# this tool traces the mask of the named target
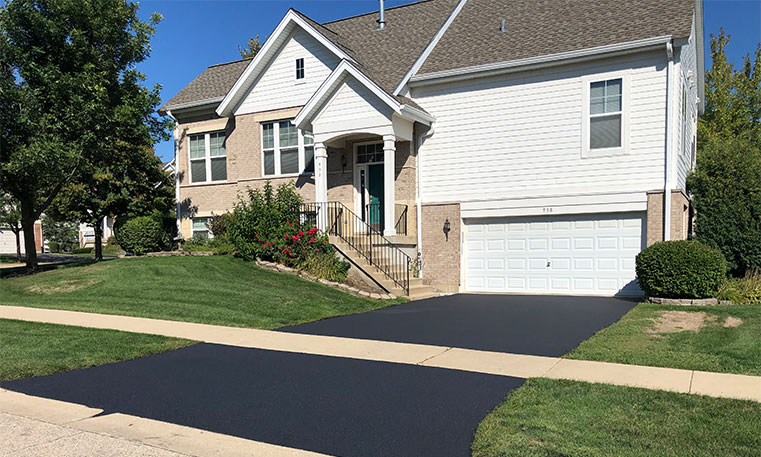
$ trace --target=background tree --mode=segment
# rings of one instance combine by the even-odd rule
[[[241,47],[239,44],[238,49],[242,58],[254,58],[261,48],[263,43],[260,39],[258,33],[255,37],[249,38],[248,42],[246,47]]]
[[[0,187],[19,200],[25,237],[27,269],[37,269],[33,232],[35,220],[51,205],[62,189],[81,179],[86,165],[101,162],[108,153],[100,148],[105,142],[114,139],[113,124],[114,107],[123,106],[118,102],[122,94],[118,89],[135,65],[148,57],[149,41],[159,17],[155,16],[147,23],[137,19],[137,4],[126,0],[8,0],[0,11],[0,127]],[[162,122],[155,118],[146,128],[155,127]]]
[[[155,211],[166,212],[168,206],[174,207],[174,198],[169,176],[161,170],[161,160],[154,154],[153,145],[158,139],[168,139],[169,120],[153,118],[160,101],[158,89],[148,90],[140,86],[145,77],[132,68],[124,76],[114,91],[119,94],[111,99],[118,105],[108,107],[112,114],[109,118],[111,136],[103,138],[97,159],[80,167],[79,176],[62,190],[52,208],[62,217],[81,222],[93,227],[95,238],[95,260],[102,260],[102,223],[107,216],[143,215]]]
[[[8,227],[15,236],[16,244],[16,259],[18,262],[22,261],[20,237],[21,231],[21,214],[19,205],[16,199],[9,194],[0,192],[0,227]]]
[[[711,35],[712,67],[706,71],[706,89],[705,113],[698,122],[698,145],[696,170],[688,179],[688,189],[693,195],[693,204],[696,211],[695,233],[698,240],[721,249],[728,261],[732,273],[739,276],[749,270],[761,268],[761,43],[757,48],[753,59],[746,55],[741,69],[736,71],[726,58],[724,49],[730,38],[722,29],[718,36]]]
[[[45,236],[49,243],[49,247],[52,252],[69,252],[75,247],[78,241],[78,227],[76,223],[71,221],[63,220],[44,214],[42,220],[45,232]]]

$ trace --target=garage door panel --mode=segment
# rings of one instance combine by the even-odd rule
[[[465,288],[470,291],[593,294],[607,295],[620,294],[641,295],[634,273],[634,257],[644,247],[643,228],[644,213],[612,213],[591,215],[543,216],[516,218],[465,220]]]

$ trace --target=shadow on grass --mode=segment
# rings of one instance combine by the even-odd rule
[[[12,268],[4,268],[0,269],[0,279],[6,279],[34,275],[43,272],[60,269],[77,268],[91,265],[101,262],[97,262],[93,259],[81,259],[77,260],[65,261],[61,262],[39,265],[37,270],[33,271],[28,271],[25,266],[21,266]],[[107,262],[112,260],[116,260],[116,257],[110,258],[104,257],[103,262]]]

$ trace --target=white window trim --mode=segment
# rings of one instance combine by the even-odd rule
[[[631,70],[613,72],[599,73],[592,75],[583,76],[581,79],[582,89],[582,131],[581,158],[591,158],[629,154],[630,109],[630,80]],[[592,83],[621,78],[622,82],[622,108],[621,147],[590,149],[590,87]]]
[[[303,76],[302,78],[298,78],[298,66],[297,64],[294,73],[294,78],[295,84],[302,84],[306,83],[306,58],[302,57],[300,57],[295,59],[295,63],[298,64],[298,60],[302,60],[303,66],[302,65]]]
[[[192,185],[208,183],[206,184],[224,183],[228,182],[227,178],[223,180],[212,180],[211,175],[210,137],[210,134],[225,133],[225,143],[227,139],[226,131],[222,130],[215,131],[188,135],[188,183]],[[191,137],[200,136],[202,134],[204,138],[205,154],[206,155],[202,158],[191,159]],[[191,162],[197,162],[203,160],[205,160],[206,180],[202,181],[193,181]],[[227,165],[226,144],[225,147],[225,156],[213,156],[216,159],[223,157],[225,158],[225,168]],[[227,176],[227,168],[225,175]]]
[[[315,171],[305,171],[306,162],[305,157],[305,148],[308,146],[314,147],[314,141],[311,145],[305,145],[304,136],[304,131],[298,128],[298,156],[299,172],[295,173],[281,174],[279,134],[279,122],[289,121],[295,125],[293,119],[279,119],[281,120],[266,121],[260,122],[260,135],[261,139],[260,143],[261,151],[261,177],[266,178],[291,177],[306,176],[312,176]],[[264,125],[273,123],[273,148],[264,148]],[[274,156],[275,174],[265,174],[265,151],[274,151]]]

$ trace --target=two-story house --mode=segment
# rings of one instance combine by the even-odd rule
[[[205,230],[206,217],[232,209],[241,190],[293,180],[306,202],[314,202],[322,228],[336,227],[336,207],[367,225],[361,230],[382,234],[385,243],[409,254],[421,281],[442,291],[619,295],[640,294],[634,271],[635,255],[654,241],[686,238],[690,224],[686,177],[695,164],[696,119],[703,111],[704,82],[702,0],[429,0],[320,24],[290,9],[255,58],[211,66],[160,109],[176,120],[178,222],[183,238]],[[341,219],[342,226],[359,224]]]

